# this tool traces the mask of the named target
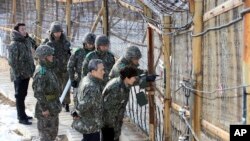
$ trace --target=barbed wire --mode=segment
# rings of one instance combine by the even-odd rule
[[[185,88],[190,90],[193,91],[201,93],[212,94],[217,92],[218,91],[225,91],[237,89],[241,88],[250,87],[250,85],[242,85],[236,86],[229,88],[216,89],[212,91],[205,91],[194,89],[185,85],[184,82],[180,82],[181,84],[181,86],[185,87]]]

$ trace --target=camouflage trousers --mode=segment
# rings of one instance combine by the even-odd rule
[[[123,122],[123,116],[119,117],[121,118],[117,118],[117,120],[112,123],[107,123],[107,121],[104,125],[103,132],[106,132],[102,134],[107,134],[102,136],[107,136],[104,138],[108,137],[107,139],[111,138],[108,136],[113,136],[109,133],[112,132],[114,132],[113,135],[114,133],[113,137],[114,135],[114,140],[119,140],[119,136],[120,138]]]
[[[74,108],[76,108],[77,102],[77,98],[78,88],[73,88],[73,98],[74,104]]]
[[[117,120],[114,127],[113,126],[114,130],[114,138],[115,140],[119,140],[120,134],[121,136],[121,132],[123,121],[123,117],[125,116],[119,116],[119,118],[117,118]]]
[[[56,116],[50,116],[47,118],[43,117],[39,117],[38,119],[37,126],[39,133],[40,141],[54,141],[56,139],[58,132],[59,120],[58,115]]]
[[[62,74],[57,74],[57,78],[58,78],[60,85],[62,93],[69,79],[69,77],[68,73],[60,73]],[[70,97],[70,89],[69,89],[64,99],[63,104],[70,104],[70,100],[71,102]],[[62,94],[61,92],[60,96]]]

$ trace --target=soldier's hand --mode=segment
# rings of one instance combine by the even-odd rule
[[[79,120],[81,118],[78,116],[74,117],[73,116],[73,120]]]
[[[50,114],[48,110],[44,111],[43,110],[42,115],[47,118],[49,115]]]
[[[77,120],[81,118],[79,117],[77,112],[78,111],[74,110],[71,112],[71,116],[73,117],[73,120]]]

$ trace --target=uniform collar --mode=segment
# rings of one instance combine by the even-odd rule
[[[119,77],[118,80],[120,82],[121,86],[127,89],[131,88],[131,86],[125,84],[123,80]]]

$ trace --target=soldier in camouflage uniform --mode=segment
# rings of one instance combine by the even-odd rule
[[[46,40],[42,43],[51,46],[54,50],[54,61],[55,65],[54,67],[54,71],[56,74],[59,81],[61,90],[63,90],[69,78],[67,70],[67,64],[70,57],[70,43],[66,38],[66,37],[63,33],[63,31],[60,23],[58,22],[55,22],[51,23],[49,31],[49,39],[44,39]],[[65,110],[69,113],[70,95],[69,90],[63,102],[64,105],[65,103]]]
[[[102,100],[103,81],[105,70],[104,72],[104,68],[103,61],[99,59],[94,59],[89,62],[88,68],[89,72],[81,81],[79,85],[77,98],[78,102],[76,106],[77,115],[73,116],[74,118],[72,125],[72,127],[78,131],[79,132],[83,134],[83,140],[81,141],[100,141],[100,130],[102,126],[102,115],[103,111]]]
[[[83,76],[87,76],[86,75],[88,71],[87,68],[88,64],[91,59],[101,59],[103,62],[105,68],[104,81],[106,83],[107,83],[109,79],[108,80],[108,75],[113,66],[115,62],[115,60],[114,55],[110,52],[108,51],[110,43],[110,42],[107,36],[103,35],[99,35],[101,36],[98,36],[95,42],[95,44],[96,50],[87,54],[87,55],[83,63],[82,69],[83,71]]]
[[[34,62],[31,50],[32,46],[32,42],[27,33],[26,34],[25,24],[23,23],[19,23],[15,25],[14,29],[11,33],[11,43],[9,47],[9,56],[8,60],[10,67],[11,81],[14,81],[15,95],[16,101],[17,115],[19,122],[19,123],[27,125],[33,124],[27,120],[33,118],[26,115],[25,110],[25,99],[27,95],[28,86],[30,78],[31,76],[32,78],[35,68]]]
[[[96,35],[92,33],[87,33],[83,41],[83,48],[73,48],[72,51],[67,67],[68,72],[70,77],[72,87],[77,88],[79,83],[81,79],[82,64],[86,55],[90,52],[94,50],[95,49],[94,46]]]
[[[128,67],[128,66],[120,70],[120,77],[117,77],[110,80],[105,87],[102,94],[103,95],[104,109],[103,115],[104,121],[104,128],[102,128],[103,137],[103,141],[119,141],[119,137],[121,133],[121,129],[123,121],[124,115],[124,111],[125,113],[127,103],[129,99],[129,95],[131,86],[133,85],[136,80],[137,73],[137,69],[133,67]]]
[[[138,75],[147,72],[144,70],[142,70],[138,68],[139,66],[139,61],[142,56],[142,55],[138,47],[136,46],[131,46],[127,48],[126,51],[125,55],[119,58],[113,67],[109,74],[110,79],[111,78],[118,77],[119,75],[120,70],[125,67],[128,66],[130,66],[136,68],[137,70]]]
[[[53,141],[55,140],[58,133],[59,118],[58,117],[61,110],[61,104],[59,100],[59,96],[61,92],[60,86],[59,86],[57,77],[53,71],[53,59],[54,49],[46,45],[40,45],[36,50],[36,56],[39,60],[39,65],[38,65],[34,75],[33,82],[32,86],[34,91],[34,95],[37,100],[36,106],[35,109],[35,116],[38,120],[37,127],[39,132],[40,140],[43,141]]]

